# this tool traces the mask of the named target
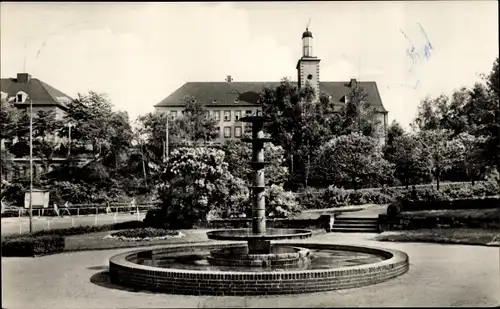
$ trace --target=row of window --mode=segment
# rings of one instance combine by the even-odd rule
[[[233,111],[229,110],[225,110],[224,113],[224,121],[227,122],[231,121],[232,115],[233,113],[234,115],[234,121],[239,121],[242,116],[243,112],[243,111],[239,110]],[[221,117],[221,111],[217,110],[212,110],[214,111],[206,111],[206,116],[212,118],[217,121],[220,121]],[[177,111],[170,111],[170,115],[173,119],[177,117]],[[244,114],[248,116],[252,114],[254,112],[251,110],[246,110]]]
[[[231,138],[232,132],[232,127],[227,126],[222,130],[224,130],[223,133],[224,138]],[[240,126],[235,126],[234,129],[234,137],[238,138],[242,136],[242,127]]]

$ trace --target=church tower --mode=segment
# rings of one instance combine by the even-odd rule
[[[312,86],[316,94],[315,99],[318,100],[320,95],[319,78],[319,65],[320,59],[313,56],[313,37],[311,32],[306,27],[306,31],[302,34],[302,57],[298,61],[296,69],[298,73],[298,87],[300,88],[304,86],[308,83]]]

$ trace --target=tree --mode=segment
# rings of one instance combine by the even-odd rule
[[[182,117],[177,120],[181,131],[185,134],[185,138],[195,144],[201,143],[205,144],[219,137],[219,130],[216,126],[217,124],[216,120],[207,116],[207,112],[202,103],[198,101],[193,97],[189,96],[184,97],[185,106]]]
[[[16,130],[21,113],[14,105],[3,98],[1,98],[0,121],[0,140],[12,140],[16,135]]]
[[[228,164],[228,169],[234,176],[245,180],[248,185],[252,183],[251,175],[252,171],[251,167],[249,163],[252,157],[252,150],[250,144],[242,142],[238,140],[228,140],[222,147],[222,149],[225,153],[225,160]],[[265,161],[269,163],[264,169],[265,179],[266,185],[279,184],[283,184],[288,178],[288,168],[284,165],[285,161],[285,150],[280,146],[276,146],[271,143],[266,143],[264,146],[264,151]]]
[[[465,132],[455,137],[462,143],[464,152],[461,155],[459,160],[461,161],[465,169],[467,174],[470,178],[472,185],[474,185],[476,180],[480,175],[484,167],[484,161],[481,157],[480,145],[484,143],[485,138],[480,136],[481,137],[477,137]]]
[[[429,161],[430,159],[423,146],[420,140],[413,134],[406,133],[393,139],[390,145],[386,147],[385,157],[390,163],[394,164],[394,175],[408,188],[409,184],[414,184],[418,182],[425,181],[430,175]]]
[[[419,132],[419,137],[425,151],[429,154],[431,170],[436,180],[438,191],[440,184],[440,178],[443,173],[457,165],[460,161],[460,154],[464,152],[464,145],[457,139],[451,139],[452,131],[439,129],[437,130],[428,130]]]
[[[265,131],[270,135],[277,145],[281,146],[285,150],[290,170],[290,177],[289,182],[293,182],[298,178],[298,182],[307,186],[309,177],[310,162],[311,158],[325,141],[332,137],[330,126],[333,113],[333,105],[328,98],[323,95],[319,98],[315,98],[315,91],[309,84],[299,89],[295,86],[287,79],[283,79],[280,85],[274,89],[266,88],[261,94],[260,100],[262,104],[263,113],[270,118],[269,122],[265,124]]]
[[[349,93],[346,96],[346,102],[342,107],[340,113],[342,121],[342,130],[341,134],[359,133],[371,137],[379,137],[380,132],[378,130],[379,122],[374,115],[376,115],[375,110],[371,105],[371,103],[368,98],[368,95],[363,88],[358,86],[351,89]]]
[[[374,186],[390,182],[391,176],[393,172],[391,164],[383,158],[377,139],[361,135],[360,133],[352,133],[348,135],[342,135],[334,138],[324,145],[321,149],[315,165],[315,175],[322,180],[325,185],[332,185],[350,187],[357,189],[363,186]]]
[[[57,135],[63,125],[63,121],[56,119],[55,111],[47,111],[41,110],[37,112],[37,117],[33,117],[33,155],[41,160],[43,166],[45,171],[48,171],[48,167],[50,162],[54,156],[60,143],[61,142],[57,139]]]

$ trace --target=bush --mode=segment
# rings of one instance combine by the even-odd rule
[[[390,195],[386,193],[388,191],[376,190],[359,190],[355,191],[338,188],[334,186],[331,186],[322,191],[311,189],[305,190],[298,195],[300,205],[306,209],[323,209],[331,207],[336,207],[350,205],[359,205],[371,203],[376,204],[386,204],[391,202],[395,199]]]
[[[390,204],[387,208],[387,215],[391,217],[397,216],[401,211],[401,206],[400,202],[397,201]]]
[[[111,235],[115,237],[136,238],[152,238],[168,236],[178,236],[181,234],[177,231],[174,231],[165,229],[149,228],[140,228],[142,229],[138,229],[128,230],[116,232],[112,234]]]
[[[268,213],[269,217],[273,217],[284,218],[297,213],[300,212],[301,208],[297,202],[293,193],[288,191],[285,191],[282,186],[275,185],[271,185],[266,191],[266,209]]]
[[[31,256],[62,252],[65,246],[65,238],[60,235],[23,235],[22,237],[8,238],[2,241],[2,256]]]
[[[473,185],[469,184],[453,185],[448,186],[439,191],[434,187],[430,187],[416,188],[415,193],[411,190],[405,191],[399,194],[398,199],[403,202],[426,202],[451,201],[454,199],[465,199],[496,196],[500,194],[500,186],[495,182],[483,182]]]
[[[324,194],[325,190],[320,190],[313,188],[306,188],[306,189],[298,193],[296,197],[298,201],[299,205],[305,209],[322,209],[329,208],[324,198]]]
[[[175,150],[170,156],[162,176],[163,184],[159,189],[159,195],[162,202],[162,210],[153,212],[155,219],[146,221],[155,227],[162,228],[166,227],[175,229],[180,228],[189,228],[206,222],[208,214],[212,211],[223,213],[238,209],[248,197],[248,189],[242,180],[232,175],[228,170],[228,165],[224,160],[224,151],[206,148],[181,148]]]

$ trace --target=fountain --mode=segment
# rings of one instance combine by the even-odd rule
[[[263,125],[268,119],[259,113],[240,119],[252,123],[252,138],[243,139],[243,141],[252,143],[252,159],[250,163],[253,169],[252,202],[252,227],[248,229],[237,229],[215,230],[207,233],[208,238],[219,242],[205,244],[189,245],[163,246],[119,254],[111,258],[109,267],[111,283],[147,290],[179,294],[210,295],[259,295],[315,292],[358,287],[382,282],[407,272],[409,265],[408,255],[401,251],[367,247],[334,244],[299,242],[270,243],[271,241],[310,238],[312,234],[311,230],[266,228],[265,204],[264,151],[264,143],[271,141],[264,136]],[[224,244],[219,240],[232,241]]]
[[[301,239],[310,237],[313,233],[309,230],[275,229],[266,228],[265,197],[265,182],[264,167],[269,163],[264,161],[264,143],[272,141],[265,137],[263,129],[264,122],[269,120],[258,111],[255,115],[247,116],[240,119],[243,122],[247,122],[252,123],[252,138],[242,138],[242,142],[248,142],[252,144],[252,160],[250,164],[253,170],[253,184],[250,188],[252,193],[252,225],[251,229],[236,229],[212,231],[207,233],[208,238],[219,240],[232,240],[247,241],[247,247],[238,246],[231,248],[220,249],[212,251],[209,260],[213,265],[220,265],[263,266],[270,266],[297,265],[301,263],[306,263],[309,255],[309,250],[302,248],[297,248],[281,245],[271,245],[271,240],[301,238]]]

